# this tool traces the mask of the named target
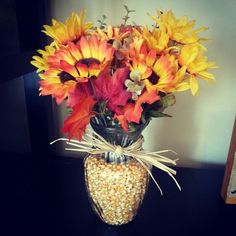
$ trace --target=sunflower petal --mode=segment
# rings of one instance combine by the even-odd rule
[[[199,88],[197,80],[194,76],[191,76],[190,79],[190,88],[193,95],[196,95],[198,91],[198,86]]]
[[[215,81],[215,79],[214,75],[206,71],[201,71],[203,72],[199,72],[198,75],[199,75],[204,79],[208,80],[209,81]]]

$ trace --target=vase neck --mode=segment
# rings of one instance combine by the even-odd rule
[[[143,123],[139,125],[136,125],[134,129],[133,130],[125,131],[121,126],[117,125],[113,126],[109,126],[109,127],[98,124],[95,123],[94,120],[91,120],[91,123],[90,123],[94,131],[103,137],[105,140],[113,145],[118,145],[122,147],[126,147],[129,146],[136,141],[141,137],[142,132],[148,124],[149,124],[150,120],[147,120],[146,123]]]
[[[105,162],[118,164],[126,162],[129,158],[128,156],[122,154],[118,154],[113,152],[105,152],[104,155],[104,159],[107,161]]]
[[[123,130],[121,126],[115,125],[117,126],[112,126],[108,127],[100,124],[95,123],[92,119],[91,124],[91,125],[95,132],[100,135],[108,142],[113,145],[118,146],[122,148],[128,147],[136,141],[142,136],[142,132],[144,129],[148,124],[150,120],[149,120],[145,123],[138,125],[136,125],[135,129],[127,131],[127,132]],[[105,152],[103,156],[106,161],[110,163],[120,163],[125,162],[129,159],[131,159],[129,157],[119,153],[111,152]]]

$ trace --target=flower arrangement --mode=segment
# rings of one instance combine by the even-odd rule
[[[120,26],[112,26],[105,23],[106,18],[105,14],[99,22],[100,26],[94,26],[89,22],[85,22],[85,11],[81,11],[79,15],[72,13],[65,23],[53,20],[51,26],[45,24],[43,32],[52,39],[51,44],[46,46],[44,50],[38,50],[39,55],[33,57],[32,64],[37,67],[37,71],[40,77],[40,95],[51,95],[59,105],[65,100],[69,110],[69,114],[61,131],[68,133],[68,138],[76,137],[80,141],[92,116],[100,124],[104,126],[120,125],[126,131],[135,129],[140,124],[153,117],[169,116],[163,110],[175,103],[175,98],[173,93],[188,90],[195,96],[198,91],[198,80],[202,79],[208,81],[215,80],[214,76],[207,70],[215,67],[214,62],[209,61],[205,55],[206,48],[202,44],[206,39],[199,36],[200,32],[205,31],[205,27],[194,29],[195,21],[190,21],[184,16],[177,20],[171,10],[164,12],[158,11],[157,15],[151,16],[154,25],[150,27],[145,25],[127,24],[129,14],[134,11],[125,6],[126,14]]]
[[[51,26],[45,25],[43,32],[52,38],[52,42],[42,50],[38,50],[39,55],[33,57],[32,64],[37,67],[40,78],[40,95],[51,95],[59,105],[65,100],[70,113],[64,122],[62,131],[68,134],[68,138],[60,138],[52,142],[63,141],[72,148],[66,148],[66,150],[88,153],[84,162],[86,188],[94,210],[103,221],[112,225],[119,225],[128,223],[134,218],[145,194],[150,176],[162,195],[162,191],[151,171],[152,166],[156,167],[165,172],[171,177],[181,191],[180,183],[175,179],[176,171],[167,165],[170,164],[176,165],[177,159],[173,160],[166,157],[162,154],[169,152],[176,153],[171,150],[165,150],[149,152],[142,150],[143,138],[141,133],[152,117],[162,117],[170,115],[163,113],[167,107],[175,104],[175,98],[174,93],[189,90],[195,96],[198,91],[198,80],[214,81],[214,76],[207,70],[216,67],[214,63],[209,61],[205,55],[206,48],[201,44],[206,39],[199,36],[200,32],[206,30],[205,26],[194,30],[195,21],[189,21],[187,17],[176,18],[171,10],[164,12],[157,12],[156,16],[151,16],[153,23],[152,27],[127,23],[133,10],[125,6],[126,13],[121,24],[117,26],[107,25],[105,15],[97,22],[101,25],[95,26],[89,22],[85,22],[85,12],[81,11],[79,15],[72,13],[65,23],[53,20]],[[91,134],[85,131],[90,122],[94,130]]]

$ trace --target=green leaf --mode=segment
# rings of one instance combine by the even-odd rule
[[[149,115],[152,117],[172,117],[172,116],[161,112],[156,110],[151,110],[150,112],[149,110]]]
[[[145,115],[146,114],[142,113],[141,118],[142,123],[146,123],[146,120]]]
[[[72,114],[72,109],[71,108],[67,108],[67,114],[70,115]]]
[[[136,128],[135,124],[131,122],[130,124],[129,122],[129,130],[131,131],[135,131],[136,129]]]
[[[174,105],[176,101],[175,96],[172,94],[167,94],[167,95],[161,98],[161,102],[164,107],[166,107]]]

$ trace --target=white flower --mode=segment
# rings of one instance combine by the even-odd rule
[[[139,70],[135,70],[130,73],[130,79],[127,79],[125,82],[125,86],[127,87],[127,91],[131,92],[132,94],[132,98],[133,100],[137,100],[138,96],[142,93],[142,91],[145,86],[144,81],[143,82],[141,74]]]

